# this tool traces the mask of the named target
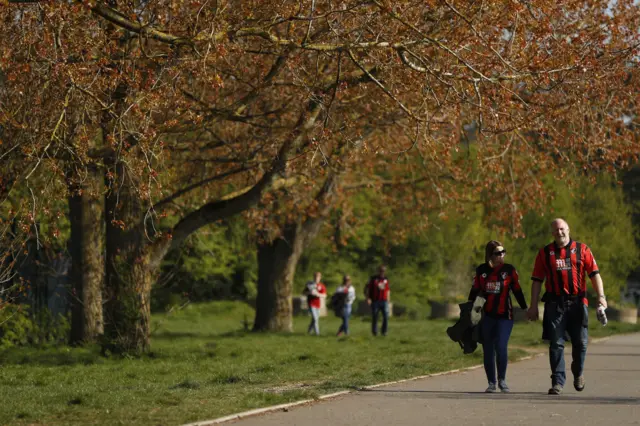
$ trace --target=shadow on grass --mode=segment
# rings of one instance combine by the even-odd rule
[[[255,331],[240,329],[236,330],[218,333],[212,332],[196,332],[174,331],[162,331],[154,332],[150,335],[152,339],[170,340],[175,339],[209,339],[213,338],[220,339],[233,339],[254,336],[261,336],[295,338],[308,335],[304,332],[281,332]],[[332,335],[322,335],[320,336],[313,336],[316,337],[336,337]]]
[[[0,351],[0,363],[6,365],[30,365],[53,366],[64,366],[103,364],[107,359],[101,356],[99,347],[83,348],[55,347],[48,347],[46,348],[10,348]]]
[[[230,331],[223,333],[217,334],[216,337],[223,338],[233,338],[255,336],[270,337],[298,338],[307,336],[310,338],[330,338],[335,339],[336,337],[334,334],[327,332],[318,336],[313,335],[306,332],[300,331],[286,332],[282,331],[282,332],[242,330],[237,330],[235,331]]]
[[[56,346],[38,348],[28,347],[20,347],[8,348],[0,351],[0,365],[27,365],[52,366],[100,365],[112,361],[116,361],[128,358],[125,356],[114,355],[106,356],[102,355],[100,347],[96,345],[87,347],[77,348],[65,346],[55,347]],[[157,359],[165,357],[161,352],[155,352],[153,351],[136,358],[151,360]]]
[[[208,338],[219,337],[220,335],[213,333],[187,332],[181,332],[163,331],[161,332],[156,332],[151,334],[151,339],[164,339],[168,340],[185,338],[189,339],[194,338]]]

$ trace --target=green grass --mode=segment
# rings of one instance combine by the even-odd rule
[[[333,336],[340,322],[334,317],[321,318],[322,337],[306,336],[307,317],[295,318],[294,334],[256,334],[244,331],[244,322],[253,320],[252,310],[244,305],[229,303],[213,303],[189,307],[172,315],[155,315],[151,354],[140,359],[112,359],[100,357],[97,348],[16,348],[0,351],[0,424],[33,425],[71,425],[75,424],[126,425],[173,425],[214,418],[249,409],[310,398],[344,389],[355,389],[361,386],[480,364],[482,351],[480,347],[473,355],[463,356],[459,347],[448,339],[444,331],[452,321],[417,321],[395,318],[390,321],[389,336],[375,338],[370,335],[368,319],[355,317],[352,322],[352,337],[339,339]],[[541,324],[516,323],[511,341],[510,357],[514,359],[525,355],[524,347],[541,350]],[[640,327],[613,323],[603,329],[593,319],[591,337],[616,333],[640,331]]]

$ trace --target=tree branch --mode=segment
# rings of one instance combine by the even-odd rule
[[[214,181],[223,179],[229,176],[251,170],[258,166],[253,166],[251,167],[242,167],[235,169],[231,170],[227,172],[212,176],[194,183],[188,186],[177,191],[171,195],[161,200],[154,204],[153,208],[158,209],[193,190]]]
[[[140,24],[129,19],[116,10],[99,2],[90,10],[95,14],[111,22],[116,25],[136,33],[144,35],[162,42],[177,46],[182,45],[192,45],[193,41],[187,38],[177,36],[155,29],[151,26]]]
[[[270,168],[255,185],[248,190],[230,199],[226,198],[208,203],[183,217],[171,232],[171,238],[158,241],[152,248],[151,262],[153,266],[157,266],[167,252],[180,246],[186,238],[199,228],[241,212],[257,204],[265,191],[271,188],[277,175],[284,170],[291,155],[303,145],[307,135],[313,128],[322,109],[322,105],[312,99],[310,103],[310,109],[305,112],[306,117],[301,117],[295,134],[286,142],[281,147]]]

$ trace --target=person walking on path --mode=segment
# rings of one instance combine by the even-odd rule
[[[349,275],[344,275],[342,285],[336,289],[336,294],[339,295],[338,302],[341,306],[336,307],[340,314],[342,322],[337,333],[337,337],[343,333],[349,336],[349,320],[351,315],[353,302],[356,298],[356,294]]]
[[[372,333],[375,337],[378,333],[377,326],[378,313],[382,313],[382,325],[381,332],[383,336],[386,336],[388,329],[389,306],[390,288],[389,280],[386,276],[386,265],[381,265],[378,270],[378,274],[371,277],[366,286],[364,292],[368,304],[371,308],[372,318]]]
[[[311,319],[308,329],[308,333],[314,332],[316,336],[320,334],[319,324],[319,320],[321,304],[321,299],[325,299],[327,294],[325,285],[321,282],[322,274],[319,272],[315,272],[313,280],[306,283],[304,292],[307,296],[307,302]]]
[[[569,336],[572,344],[572,360],[571,369],[574,379],[574,387],[578,392],[585,388],[584,365],[586,356],[588,336],[587,288],[585,275],[589,276],[593,287],[597,295],[598,305],[605,309],[607,305],[603,284],[595,258],[587,245],[571,239],[569,226],[563,218],[552,220],[551,231],[555,241],[539,250],[536,258],[532,275],[531,304],[528,313],[529,320],[538,320],[538,300],[542,283],[545,282],[545,292],[541,300],[545,303],[543,322],[543,340],[549,340],[549,359],[551,370],[551,387],[547,393],[554,395],[561,394],[566,381],[564,353],[565,333]]]
[[[468,300],[474,302],[474,306],[483,305],[484,316],[480,324],[484,356],[484,367],[488,383],[487,392],[496,392],[496,360],[497,362],[497,386],[503,392],[509,392],[509,388],[506,382],[506,375],[508,359],[508,343],[514,324],[511,298],[510,294],[512,291],[521,308],[527,311],[527,306],[523,292],[519,283],[518,273],[513,265],[504,262],[506,251],[500,242],[493,240],[488,242],[485,248],[485,262],[477,267]]]

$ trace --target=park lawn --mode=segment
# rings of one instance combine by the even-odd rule
[[[191,306],[177,312],[153,316],[152,354],[139,359],[103,358],[97,348],[52,347],[43,349],[15,348],[0,351],[0,424],[31,425],[71,425],[75,424],[126,425],[175,425],[219,417],[249,409],[306,399],[341,390],[481,364],[481,347],[472,355],[463,355],[458,345],[448,339],[445,330],[453,321],[392,319],[388,336],[375,338],[370,335],[368,318],[355,317],[352,321],[352,337],[338,339],[333,336],[339,325],[338,319],[332,316],[321,319],[322,337],[306,336],[307,317],[295,318],[293,334],[259,334],[243,331],[250,325],[253,315],[251,308],[239,303],[218,302]],[[517,323],[512,336],[510,358],[515,359],[544,348],[540,340],[541,324]],[[603,329],[593,318],[591,322],[591,337],[600,337],[611,334],[640,331],[640,326],[612,323]],[[483,389],[486,383],[477,383],[477,389]]]

